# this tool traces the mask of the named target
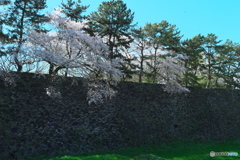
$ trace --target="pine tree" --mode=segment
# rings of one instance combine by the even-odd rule
[[[215,70],[214,67],[216,64],[216,58],[218,55],[217,49],[220,47],[221,47],[219,43],[222,41],[216,40],[219,38],[216,35],[211,33],[212,34],[208,34],[204,39],[204,54],[205,64],[207,75],[207,81],[206,88],[210,88],[211,86],[212,81]]]
[[[112,0],[110,1],[105,1],[99,6],[98,11],[94,12],[90,14],[89,33],[91,33],[91,35],[97,35],[105,39],[106,43],[109,47],[110,52],[109,57],[110,59],[114,59],[114,58],[119,56],[120,53],[119,48],[122,47],[128,48],[133,39],[132,40],[130,29],[135,25],[132,25],[134,16],[134,12],[133,14],[130,9],[127,9],[127,5],[122,2],[124,1],[120,0]]]
[[[83,20],[87,18],[87,17],[82,15],[82,13],[86,11],[86,9],[90,6],[82,6],[81,4],[81,0],[76,1],[78,2],[72,0],[68,0],[66,4],[62,3],[61,4],[60,9],[61,7],[61,12],[63,13],[69,18],[74,21],[78,22]]]
[[[65,3],[61,3],[60,9],[61,7],[61,12],[65,15],[67,16],[65,17],[71,18],[69,19],[76,22],[80,22],[88,18],[87,17],[87,16],[82,15],[86,10],[89,6],[85,6],[81,5],[81,0],[76,1],[70,0],[68,0],[66,4]],[[65,74],[66,78],[68,73],[68,68],[66,68]]]
[[[200,35],[198,35],[190,39],[187,39],[182,42],[182,51],[185,56],[187,56],[187,57],[184,61],[184,65],[186,69],[183,79],[183,84],[186,86],[190,86],[195,87],[200,85],[199,83],[201,79],[201,72],[203,69],[203,55],[202,55],[204,51],[203,45],[204,43],[204,36]]]
[[[1,0],[0,2],[0,6],[4,6],[10,4],[11,2],[11,0]]]
[[[6,19],[7,11],[6,11],[9,6],[9,4],[12,2],[9,0],[4,0],[0,1],[0,56],[6,55],[5,54],[5,49],[3,45],[4,44],[8,41],[9,38],[8,34],[7,34],[3,32],[4,28],[4,23]]]
[[[163,58],[167,55],[162,56],[164,51],[178,51],[178,49],[180,45],[180,40],[182,36],[180,36],[180,32],[176,27],[176,26],[171,24],[166,21],[163,21],[159,23],[152,23],[154,24],[149,23],[148,22],[144,28],[148,37],[149,41],[149,46],[152,47],[150,58],[150,63],[148,63],[148,67],[149,67],[151,71],[148,75],[148,76],[152,82],[152,83],[156,83],[157,77],[157,68],[158,58]]]
[[[131,65],[129,65],[130,59],[122,54],[121,55],[122,49],[126,49],[130,47],[131,42],[133,42],[133,38],[131,36],[131,30],[135,25],[131,24],[133,23],[134,15],[130,9],[128,9],[126,4],[121,0],[111,0],[109,1],[105,1],[99,6],[98,11],[94,12],[90,14],[90,20],[89,27],[87,30],[90,35],[95,36],[99,36],[104,39],[105,45],[106,43],[109,48],[109,59],[112,60],[119,58],[123,59],[123,60],[119,69],[123,71],[126,75],[131,76]]]
[[[133,47],[134,47],[134,51],[137,52],[139,61],[139,80],[137,80],[141,83],[143,78],[144,72],[144,62],[147,58],[147,55],[145,55],[146,49],[148,49],[148,38],[146,32],[147,31],[143,28],[138,28],[140,29],[136,29],[132,30],[132,34],[134,38],[134,42]]]
[[[214,67],[215,69],[216,70],[214,75],[216,80],[215,81],[215,85],[216,87],[233,88],[239,87],[239,81],[240,75],[239,77],[240,69],[240,45],[229,40],[227,40],[224,44],[217,48],[218,56],[215,58],[216,62]]]
[[[8,9],[8,14],[4,23],[7,26],[8,32],[7,34],[10,36],[10,41],[16,46],[13,46],[9,53],[13,54],[15,63],[17,66],[17,70],[18,72],[22,71],[23,67],[23,64],[19,58],[19,55],[21,51],[22,44],[25,42],[27,29],[31,29],[30,28],[34,29],[39,32],[45,32],[46,30],[42,27],[44,22],[48,22],[48,18],[45,15],[40,13],[40,11],[46,8],[46,0],[15,0],[14,4]]]

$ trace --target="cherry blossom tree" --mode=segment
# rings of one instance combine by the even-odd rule
[[[63,17],[61,11],[56,10],[51,14],[49,14],[50,19],[49,24],[52,28],[52,31],[47,33],[39,32],[33,31],[35,30],[30,30],[28,35],[29,37],[28,41],[27,46],[31,51],[33,58],[37,58],[41,61],[47,62],[49,65],[49,74],[55,75],[61,70],[65,70],[67,75],[75,76],[79,76],[90,79],[94,79],[99,78],[112,81],[118,81],[119,77],[123,74],[117,68],[121,59],[117,59],[110,61],[108,58],[108,53],[109,51],[107,45],[104,44],[101,38],[88,36],[88,34],[84,32],[84,28],[86,28],[87,21],[80,22],[76,22],[69,19],[70,18]],[[107,95],[114,92],[109,90],[108,86],[101,87],[101,93],[96,93],[96,90],[91,88],[95,87],[99,88],[98,83],[91,81],[93,83],[89,85],[90,89],[88,94],[90,98],[89,102],[97,102],[95,98],[100,99],[104,96],[99,95]],[[108,91],[102,92],[103,88],[107,88]]]
[[[139,82],[142,82],[142,80],[147,78],[148,82],[164,84],[163,85],[164,90],[170,93],[179,93],[188,91],[189,90],[181,85],[181,81],[183,74],[186,69],[183,62],[187,58],[181,54],[169,47],[173,43],[165,44],[168,39],[172,40],[173,38],[177,39],[173,41],[179,41],[179,37],[169,37],[167,38],[158,34],[154,27],[160,26],[164,25],[169,26],[169,24],[165,22],[161,22],[163,23],[153,25],[147,24],[147,26],[143,28],[133,30],[134,41],[131,46],[135,54],[136,52],[136,58],[135,62],[139,67]],[[163,31],[167,32],[167,29]],[[170,30],[172,34],[172,32],[174,31]]]
[[[164,50],[163,48],[156,50],[155,51],[151,46],[148,46],[148,48],[146,48],[141,51],[142,57],[138,57],[136,62],[135,63],[139,64],[140,67],[142,65],[144,71],[147,75],[151,70],[152,69],[148,66],[152,66],[153,62],[152,60],[153,54],[157,55],[155,60],[154,63],[155,68],[156,82],[154,83],[163,84],[163,88],[166,92],[171,93],[176,93],[189,92],[189,90],[185,87],[181,85],[181,81],[183,74],[186,70],[184,66],[184,62],[187,58],[187,57],[179,53],[169,50]],[[140,52],[139,48],[135,48],[136,50],[134,51],[139,52]],[[145,58],[144,61],[141,59]],[[154,50],[154,53],[152,51]]]
[[[115,69],[118,64],[119,60],[114,61],[111,65],[107,57],[108,51],[108,47],[104,44],[100,38],[96,37],[92,37],[87,34],[83,30],[86,26],[87,21],[79,22],[72,21],[68,18],[62,16],[60,11],[56,10],[55,13],[49,14],[51,21],[48,23],[53,27],[51,32],[45,33],[41,32],[37,32],[33,30],[30,30],[28,35],[29,39],[28,47],[31,48],[33,56],[38,58],[43,61],[49,63],[49,74],[57,74],[59,70],[64,69],[69,69],[69,73],[71,73],[71,69],[77,69],[81,70],[82,76],[85,77],[91,73],[91,72],[95,72],[100,70],[104,72],[109,72],[116,76],[121,74],[119,70]]]
[[[186,58],[186,57],[180,54],[172,53],[171,54],[173,55],[164,58],[160,58],[158,61],[156,66],[157,70],[157,78],[159,81],[159,82],[164,84],[164,85],[163,89],[168,92],[171,93],[176,93],[189,92],[189,90],[185,87],[180,84],[181,77],[186,70],[186,69],[183,65]]]
[[[147,60],[143,60],[148,68],[148,70],[146,74],[149,79],[153,83],[160,83],[165,85],[164,88],[167,92],[176,93],[188,91],[189,90],[181,85],[181,78],[185,69],[183,65],[183,61],[186,57],[181,54],[179,49],[180,47],[180,41],[181,37],[180,32],[176,27],[176,26],[171,24],[166,21],[163,21],[159,23],[148,24],[148,22],[141,32],[140,37],[145,39],[139,39],[137,43],[141,42],[141,48],[137,48],[141,50],[141,56]]]

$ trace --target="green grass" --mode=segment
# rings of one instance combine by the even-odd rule
[[[211,141],[207,142],[187,141],[177,141],[171,142],[173,143],[151,146],[144,146],[136,148],[131,148],[121,149],[113,151],[101,151],[97,152],[85,153],[68,156],[61,156],[48,158],[44,158],[26,159],[27,160],[240,160],[240,156],[234,157],[219,157],[221,156],[210,157],[210,151],[219,152],[237,152],[240,154],[240,140],[228,140],[230,141],[216,143]]]

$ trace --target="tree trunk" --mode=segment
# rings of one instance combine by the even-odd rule
[[[52,75],[54,70],[54,65],[52,63],[48,62],[50,66],[49,69],[49,74]]]
[[[20,51],[23,41],[23,33],[24,25],[24,21],[26,6],[27,5],[25,1],[22,11],[22,14],[20,22],[20,28],[19,26],[20,30],[20,35],[18,45],[16,52],[14,56],[14,60],[17,66],[17,72],[21,72],[23,67],[21,63],[18,59],[18,55]]]
[[[141,50],[141,54],[140,67],[139,81],[139,83],[142,83],[143,69],[143,63],[144,59],[143,54],[143,47]]]

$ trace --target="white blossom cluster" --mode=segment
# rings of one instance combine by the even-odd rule
[[[187,69],[183,66],[184,62],[184,60],[188,58],[182,54],[178,54],[173,51],[169,50],[165,50],[165,49],[161,47],[156,51],[154,49],[148,42],[140,39],[138,39],[133,42],[132,49],[135,53],[139,53],[138,54],[134,63],[135,64],[140,66],[140,60],[141,62],[140,56],[148,57],[149,58],[144,58],[143,63],[145,71],[145,73],[148,68],[147,62],[149,65],[156,67],[157,77],[158,82],[156,82],[164,85],[164,90],[167,92],[171,93],[175,93],[190,92],[187,88],[182,86],[179,82],[180,79],[183,74],[186,70]],[[156,56],[156,61],[154,60],[154,56]],[[141,51],[143,51],[142,55],[141,56]]]
[[[46,92],[49,97],[53,98],[57,98],[61,99],[62,97],[61,98],[61,93],[60,92],[56,90],[57,89],[52,86],[48,86],[50,87],[46,88]]]
[[[96,37],[92,37],[83,31],[83,28],[86,27],[86,21],[80,22],[71,21],[70,19],[61,16],[61,12],[58,10],[48,16],[52,19],[49,24],[53,26],[53,31],[46,33],[40,33],[33,30],[29,31],[29,44],[32,48],[32,52],[33,56],[47,62],[52,63],[56,66],[69,69],[70,72],[72,68],[73,69],[79,69],[85,73],[84,77],[85,76],[92,71],[99,70],[110,73],[116,78],[121,75],[121,72],[115,67],[119,64],[117,60],[110,62],[107,58],[108,51],[108,47],[104,44],[100,38]]]
[[[159,63],[157,67],[160,72],[158,72],[159,75],[162,80],[163,78],[164,85],[165,83],[164,90],[170,93],[174,93],[189,92],[189,90],[185,87],[182,86],[178,81],[182,75],[183,72],[186,71],[186,68],[182,66],[184,57],[180,54],[178,54],[177,57],[167,57],[164,59],[160,59]]]

